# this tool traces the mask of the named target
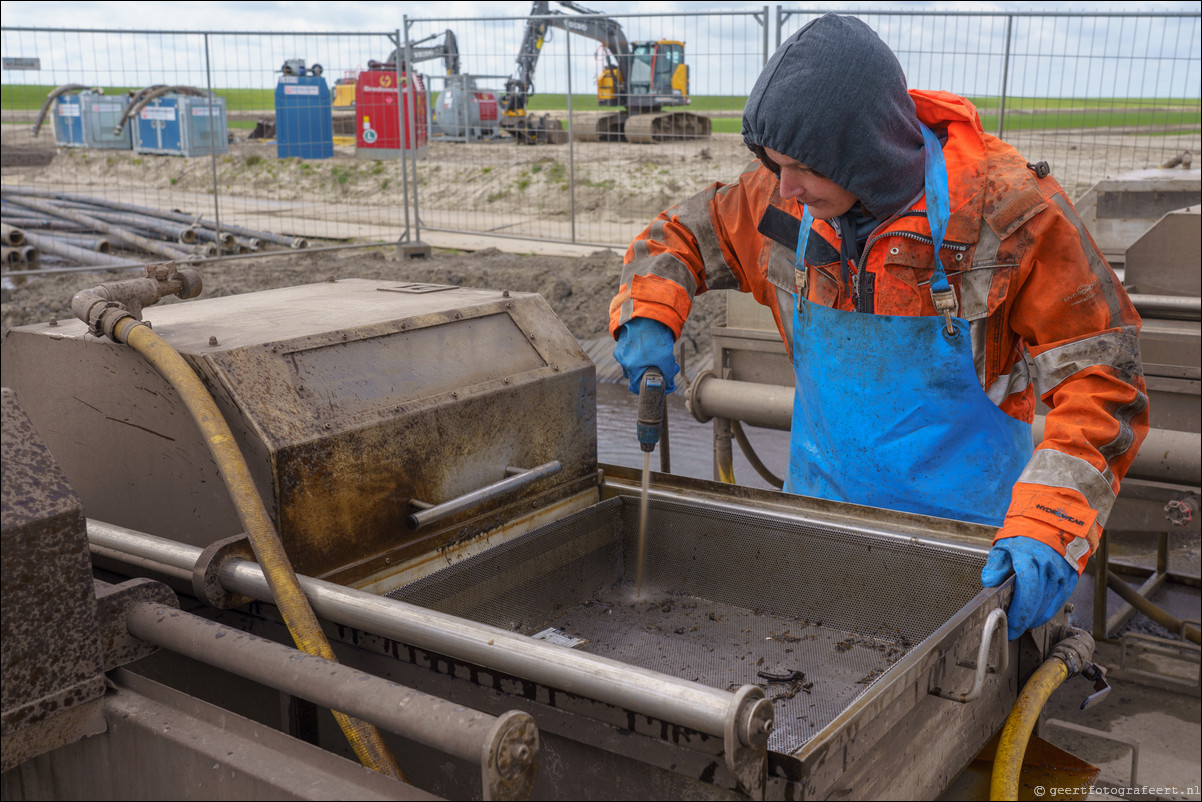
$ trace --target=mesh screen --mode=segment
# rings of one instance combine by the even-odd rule
[[[768,747],[779,752],[794,752],[978,593],[981,558],[910,541],[761,518],[691,503],[653,501],[649,510],[641,597],[635,593],[639,507],[637,498],[613,498],[389,593],[389,597],[530,635],[552,628],[579,642],[574,648],[726,690],[757,683],[773,701],[777,724]]]

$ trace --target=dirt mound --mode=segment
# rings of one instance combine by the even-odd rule
[[[201,299],[325,281],[329,279],[356,278],[447,284],[541,294],[572,333],[582,342],[608,337],[609,302],[618,289],[622,262],[619,255],[604,250],[582,257],[543,256],[505,253],[492,248],[475,252],[436,251],[427,259],[399,259],[391,249],[288,253],[284,256],[213,263],[199,267],[205,286]],[[4,333],[11,327],[71,317],[70,300],[76,292],[104,282],[137,276],[136,270],[104,273],[66,273],[30,278],[10,290],[1,306]],[[682,337],[692,348],[688,356],[694,356],[704,333],[724,319],[725,305],[722,292],[699,296]]]

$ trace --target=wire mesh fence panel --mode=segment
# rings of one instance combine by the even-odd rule
[[[717,181],[733,181],[751,160],[740,134],[744,100],[774,47],[823,11],[764,6],[759,11],[597,15],[572,4],[533,3],[531,15],[478,18],[399,17],[396,29],[364,33],[183,32],[4,28],[1,124],[4,216],[44,244],[47,265],[128,263],[167,258],[215,258],[275,249],[359,246],[450,231],[437,242],[487,244],[493,236],[624,248],[659,213]],[[1189,163],[1202,133],[1199,14],[1015,14],[880,10],[854,11],[895,50],[914,88],[951,90],[974,101],[986,131],[1001,135],[1033,161],[1046,161],[1074,200],[1103,178],[1137,169]],[[5,248],[9,262],[38,254]]]
[[[743,99],[767,57],[767,12],[642,15],[597,15],[551,9],[536,3],[532,16],[485,19],[407,19],[407,39],[416,44],[452,28],[459,45],[461,75],[432,76],[432,145],[418,165],[417,202],[422,228],[623,247],[660,212],[718,179],[732,180],[750,157],[739,135]]]
[[[399,133],[397,68],[390,58],[395,46],[387,34],[213,34],[209,36],[213,59],[213,82],[231,94],[231,117],[239,127],[229,159],[219,160],[216,181],[225,219],[243,226],[274,231],[316,247],[396,241],[405,229],[401,151],[394,140]],[[396,122],[385,130],[376,119],[364,138],[356,119],[380,94],[388,97]]]
[[[1098,181],[1135,170],[1157,168],[1197,153],[1202,141],[1200,18],[1199,14],[1052,14],[1034,13],[906,11],[887,12],[839,10],[860,17],[896,52],[912,89],[947,90],[968,97],[978,109],[984,130],[1012,144],[1033,161],[1045,161],[1071,198],[1078,200]],[[778,8],[776,41],[782,41],[826,10]]]
[[[353,112],[355,78],[374,58],[386,58],[393,47],[387,34],[188,33],[143,31],[75,31],[10,28],[3,31],[4,53],[20,55],[26,68],[3,70],[3,216],[45,247],[43,264],[93,265],[220,257],[281,249],[395,241],[404,233],[404,207],[397,160],[371,161],[356,158]]]

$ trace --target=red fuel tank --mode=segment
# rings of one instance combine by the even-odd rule
[[[396,158],[406,151],[416,151],[420,156],[428,146],[427,90],[420,74],[403,73],[399,75],[393,70],[365,70],[358,74],[355,91],[356,137],[356,157],[379,160]]]

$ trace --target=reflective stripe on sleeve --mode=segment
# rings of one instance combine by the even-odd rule
[[[1115,500],[1115,495],[1112,486],[1113,476],[1108,467],[1104,475],[1087,461],[1050,448],[1042,448],[1035,451],[1016,483],[1027,483],[1075,490],[1083,495],[1091,508],[1098,512],[1098,525],[1104,525]]]
[[[1119,331],[1108,331],[1047,350],[1033,358],[1040,395],[1051,391],[1065,380],[1090,367],[1101,366],[1114,369],[1122,382],[1134,385],[1138,377],[1143,376],[1138,335],[1133,327],[1125,327]]]
[[[636,275],[643,276],[656,276],[672,281],[681,287],[691,299],[695,295],[697,286],[694,274],[684,262],[674,255],[669,253],[650,254],[646,240],[639,240],[633,243],[634,257],[623,269],[621,277],[621,285],[628,285]],[[652,233],[661,225],[662,221],[657,221]]]
[[[1102,446],[1098,449],[1108,463],[1115,458],[1124,454],[1131,448],[1135,438],[1135,432],[1130,422],[1148,407],[1148,400],[1145,394],[1139,393],[1133,401],[1115,411],[1114,418],[1119,424],[1119,431],[1111,442]]]

